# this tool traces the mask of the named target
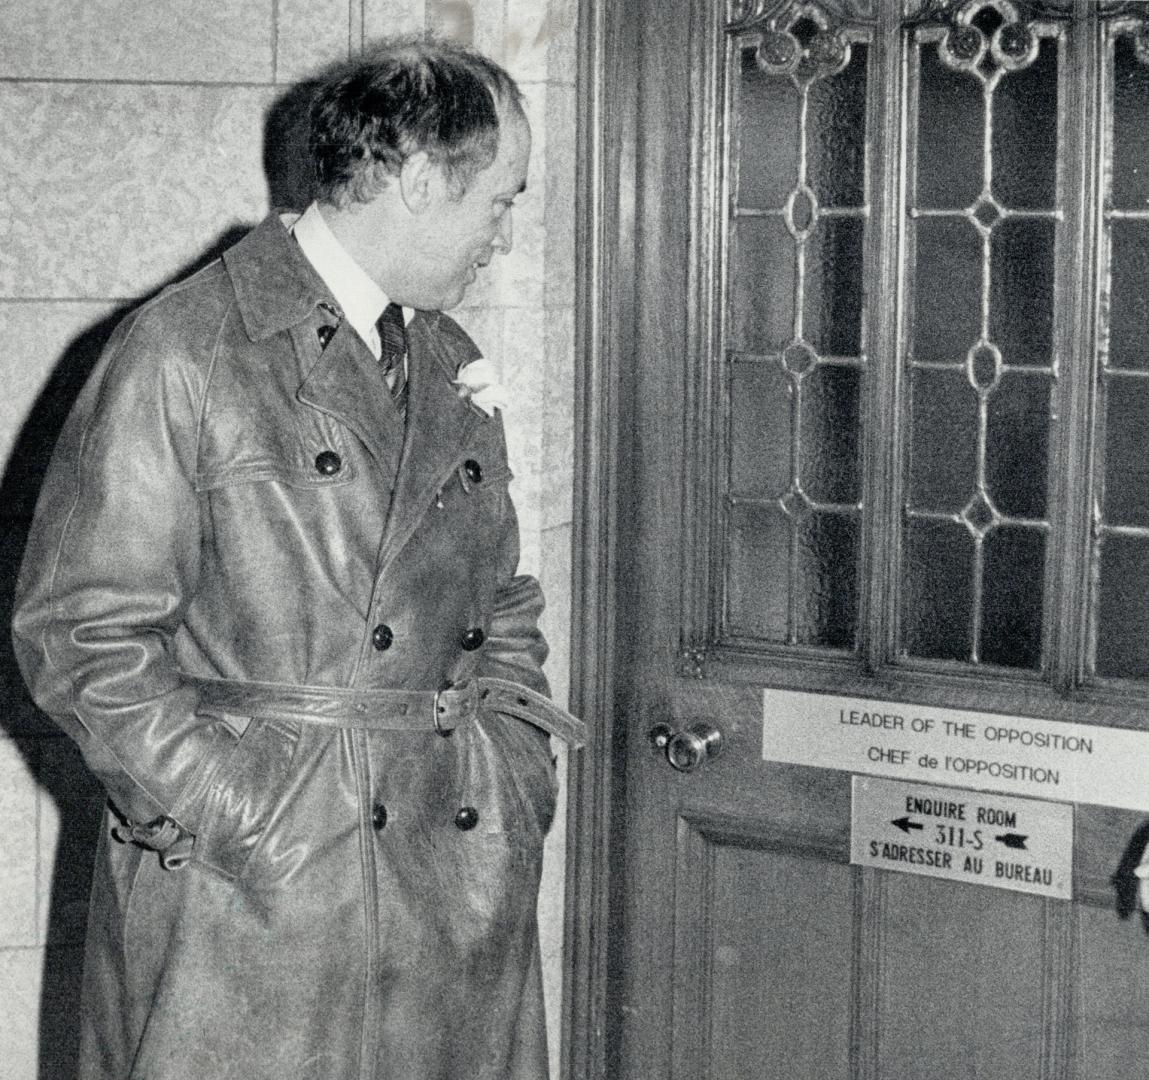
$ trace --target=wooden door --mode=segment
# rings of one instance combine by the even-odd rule
[[[585,6],[582,456],[577,703],[601,727],[592,755],[574,765],[567,1073],[623,1080],[955,1080],[1144,1079],[1149,997],[1149,939],[1132,911],[1132,870],[1146,838],[1142,814],[1076,806],[1072,901],[849,865],[850,774],[763,759],[764,687],[1149,729],[1149,475],[1144,464],[1149,405],[1149,16],[1144,4],[1058,0],[637,0]],[[720,733],[722,753],[687,772],[672,768],[703,751],[691,728]]]

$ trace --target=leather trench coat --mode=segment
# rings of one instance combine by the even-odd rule
[[[555,779],[547,734],[524,713],[464,700],[455,730],[435,730],[435,692],[489,678],[545,694],[538,583],[516,573],[518,542],[502,425],[460,397],[450,380],[478,351],[458,326],[441,313],[417,312],[409,326],[409,420],[404,427],[371,356],[275,214],[212,265],[149,302],[120,324],[64,429],[43,488],[18,588],[14,630],[18,658],[37,702],[76,742],[111,796],[94,878],[81,1021],[82,1080],[543,1080],[546,1056],[535,911],[543,838],[554,812]],[[378,727],[371,712],[382,696],[403,722]],[[209,695],[205,686],[255,688],[252,708],[243,695]]]

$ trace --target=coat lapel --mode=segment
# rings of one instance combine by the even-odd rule
[[[389,399],[375,362],[368,349],[348,322],[343,320],[306,376],[296,395],[300,401],[329,415],[354,431],[390,478],[394,477],[403,444],[404,434],[402,420]],[[296,350],[315,349],[314,330],[305,325],[292,330],[301,337],[296,342]]]
[[[485,417],[460,397],[452,383],[460,357],[452,353],[435,329],[435,317],[419,312],[408,326],[409,357],[408,410],[406,433],[391,509],[380,551],[379,572],[383,570],[410,537],[456,466],[462,449]]]
[[[334,298],[288,231],[296,217],[272,214],[223,256],[247,335],[257,342],[284,330],[290,333],[303,376],[295,395],[300,402],[327,414],[353,430],[379,464],[391,487],[404,437],[402,421],[390,402],[370,351],[344,318],[324,348],[319,346],[313,317],[318,309],[335,310]]]

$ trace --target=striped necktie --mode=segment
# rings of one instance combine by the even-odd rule
[[[376,323],[381,346],[380,367],[389,389],[401,413],[405,416],[407,397],[407,380],[404,361],[407,351],[407,334],[401,306],[395,303],[389,303]]]

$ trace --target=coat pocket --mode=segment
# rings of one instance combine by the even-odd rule
[[[220,768],[210,790],[191,859],[226,880],[234,881],[243,875],[252,862],[285,795],[298,742],[298,731],[284,723],[258,717],[251,720],[227,761]]]
[[[548,734],[518,718],[497,712],[488,712],[489,723],[496,733],[496,739],[502,750],[506,770],[505,787],[509,803],[504,819],[504,826],[508,837],[531,848],[540,843],[551,827],[557,807],[558,782]]]

